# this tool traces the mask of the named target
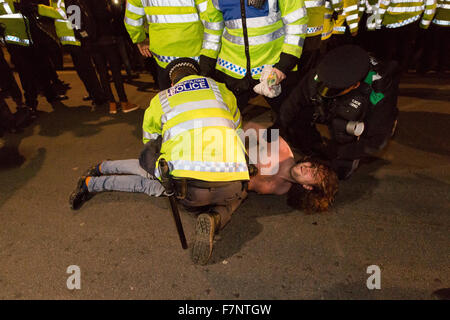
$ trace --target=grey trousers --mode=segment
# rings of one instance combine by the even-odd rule
[[[138,159],[131,159],[129,160],[106,161],[101,164],[101,172],[104,176],[96,177],[91,177],[88,184],[88,188],[89,192],[118,191],[138,193],[145,193],[150,196],[154,196],[158,197],[164,195],[164,188],[158,180],[152,178],[145,170],[140,167]]]
[[[91,177],[88,184],[88,192],[118,191],[138,193],[145,193],[151,196],[163,196],[165,191],[159,180],[152,178],[145,170],[140,167],[138,158],[128,160],[106,161],[101,164],[101,172],[104,176],[96,177]],[[231,219],[233,213],[247,196],[247,192],[243,186],[242,181],[236,181],[223,186],[215,188],[206,188],[188,187],[186,197],[178,202],[187,207],[201,207],[210,206],[212,210],[220,215],[221,219],[220,229],[222,229]]]

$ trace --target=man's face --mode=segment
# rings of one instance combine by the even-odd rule
[[[315,186],[320,185],[322,178],[320,173],[320,169],[316,166],[315,166],[310,162],[303,162],[296,165],[291,168],[291,175],[294,180],[305,188],[311,190]]]

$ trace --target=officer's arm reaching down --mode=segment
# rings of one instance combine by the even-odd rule
[[[156,162],[161,154],[162,136],[162,125],[161,118],[163,114],[160,102],[159,104],[159,95],[156,95],[152,100],[149,107],[146,109],[143,124],[143,142],[145,146],[140,156],[139,161],[141,167],[154,177],[155,171]],[[159,94],[165,94],[165,92],[163,92]]]

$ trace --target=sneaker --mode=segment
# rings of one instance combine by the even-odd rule
[[[100,167],[103,162],[101,162],[97,164],[92,166],[88,169],[86,171],[83,175],[85,177],[89,177],[89,176],[93,177],[97,177],[102,176],[102,174],[100,170]]]
[[[112,114],[117,114],[117,104],[114,102],[110,102],[109,105],[109,113]]]
[[[203,213],[198,216],[195,231],[195,238],[192,250],[191,258],[194,264],[206,265],[211,257],[213,249],[213,243],[215,231],[218,229],[215,218],[219,215],[217,214],[211,214]]]
[[[138,107],[140,106],[131,103],[129,102],[121,102],[121,104],[122,112],[126,113],[134,111],[140,108]]]
[[[85,202],[89,200],[91,196],[91,194],[88,190],[88,188],[86,184],[86,176],[82,176],[79,180],[76,188],[71,194],[69,198],[69,203],[72,210],[78,210],[83,204]]]

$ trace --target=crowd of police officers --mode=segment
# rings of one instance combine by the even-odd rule
[[[0,49],[0,133],[13,132],[28,125],[37,117],[38,95],[42,94],[55,109],[60,106],[70,86],[59,79],[57,71],[62,66],[62,52],[70,54],[75,68],[87,91],[86,100],[91,100],[94,107],[104,106],[111,113],[135,111],[138,107],[128,101],[121,72],[124,67],[130,79],[142,67],[150,71],[160,90],[171,86],[164,68],[177,58],[188,57],[198,61],[203,74],[226,84],[237,98],[239,108],[243,111],[254,94],[253,87],[258,84],[265,66],[273,66],[276,83],[281,85],[283,91],[278,97],[265,97],[274,112],[274,125],[291,144],[305,154],[318,153],[336,160],[335,168],[341,178],[346,178],[353,172],[363,154],[369,154],[384,147],[396,124],[398,82],[401,74],[411,68],[422,74],[432,70],[444,74],[448,69],[448,44],[450,25],[450,0],[127,0],[0,0],[0,21],[1,41],[11,57],[11,62],[19,76],[23,95]],[[324,123],[330,126],[335,144],[325,142],[313,128],[316,123]],[[10,96],[16,105],[15,115],[11,112],[5,101]],[[111,78],[118,94],[119,105],[110,89]],[[382,115],[375,115],[373,110],[384,110]]]

